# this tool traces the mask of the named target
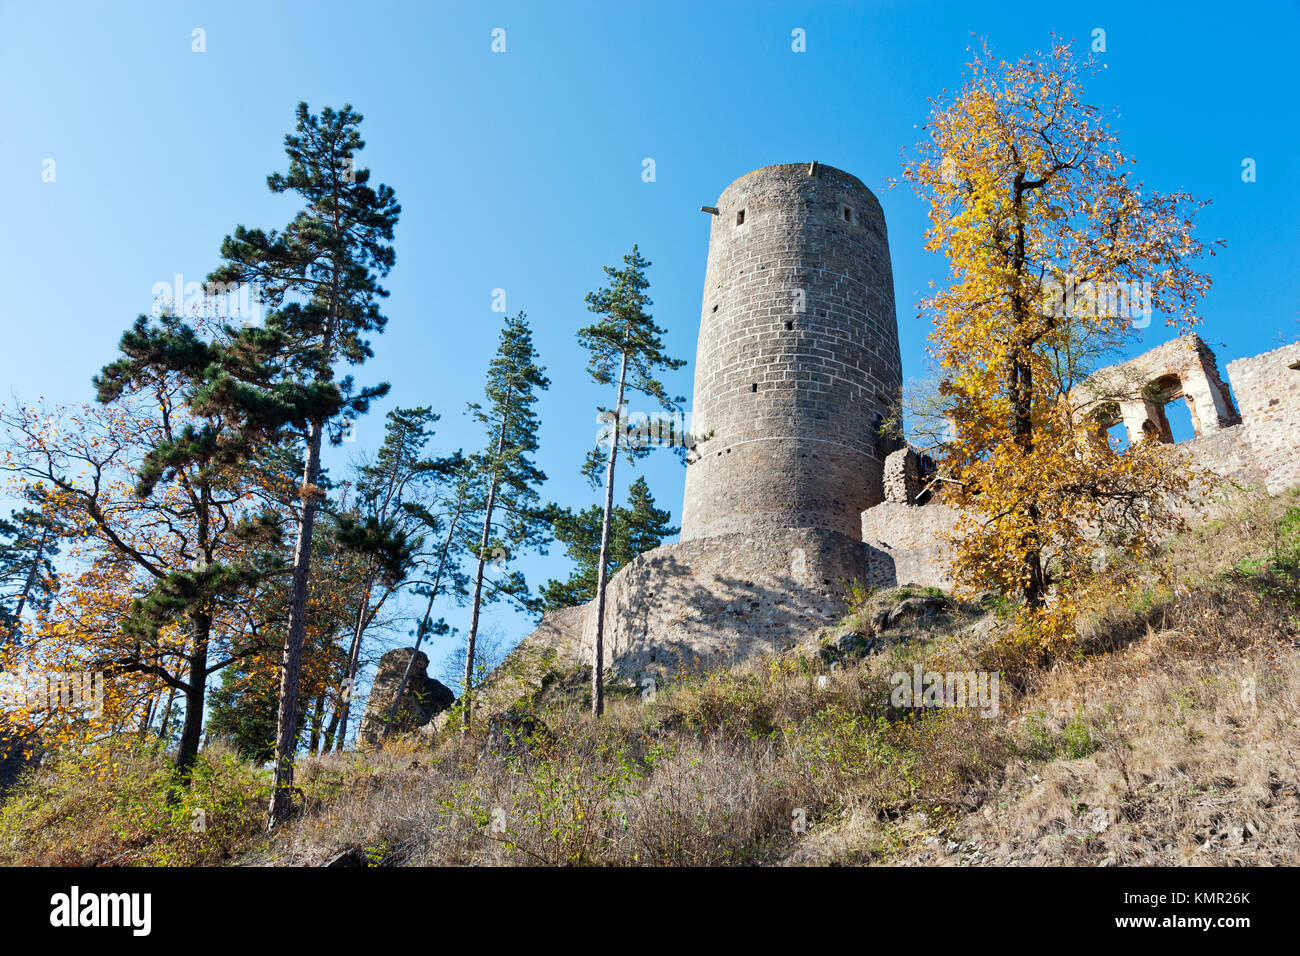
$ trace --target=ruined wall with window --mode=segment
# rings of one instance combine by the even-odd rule
[[[1188,506],[1201,515],[1214,513],[1225,488],[1264,489],[1273,494],[1300,485],[1300,342],[1261,355],[1232,361],[1227,367],[1231,389],[1221,376],[1215,354],[1198,336],[1188,335],[1165,343],[1126,362],[1100,370],[1071,394],[1076,409],[1088,422],[1099,444],[1116,449],[1147,438],[1174,445],[1192,467],[1205,470],[1224,480],[1205,497],[1198,497]],[[915,450],[903,449],[889,456],[884,466],[884,502],[862,512],[862,540],[883,555],[896,582],[951,588],[947,535],[955,528],[959,513],[938,501],[927,502],[929,484],[923,479],[924,461]],[[1187,407],[1192,436],[1177,442],[1170,420],[1173,403]]]
[[[1098,371],[1072,395],[1081,413],[1089,416],[1100,437],[1121,421],[1131,443],[1148,436],[1165,443],[1175,443],[1167,409],[1172,402],[1186,402],[1194,437],[1176,444],[1191,464],[1242,486],[1262,486],[1273,494],[1300,483],[1300,455],[1296,443],[1300,430],[1300,342],[1257,356],[1235,360],[1227,366],[1232,389],[1220,376],[1214,352],[1195,334],[1169,341],[1133,359]]]
[[[1166,343],[1129,361],[1101,370],[1089,378],[1072,396],[1076,406],[1102,432],[1122,422],[1130,444],[1148,437],[1167,443],[1174,441],[1167,408],[1173,402],[1184,402],[1188,410],[1194,435],[1199,438],[1240,424],[1241,420],[1227,385],[1220,376],[1215,355],[1199,337],[1190,335]]]

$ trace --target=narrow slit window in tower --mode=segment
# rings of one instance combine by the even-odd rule
[[[848,206],[843,206],[843,214],[845,221],[852,223],[852,209]]]
[[[757,383],[752,383],[751,386],[751,392],[757,393],[758,387]]]
[[[736,221],[737,226],[743,225],[745,220],[745,211],[746,210],[742,209],[737,212]]]

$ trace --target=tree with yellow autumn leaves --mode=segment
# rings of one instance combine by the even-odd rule
[[[930,352],[938,367],[938,400],[949,425],[937,448],[949,501],[963,514],[953,537],[956,579],[968,593],[989,589],[1021,598],[1028,628],[1047,641],[1066,632],[1075,616],[1080,589],[1095,569],[1100,546],[1127,555],[1143,555],[1179,520],[1176,501],[1192,478],[1165,447],[1150,441],[1115,450],[1097,432],[1095,410],[1079,399],[1081,382],[1155,314],[1181,330],[1196,323],[1196,304],[1211,282],[1192,265],[1208,248],[1193,236],[1193,216],[1204,203],[1183,192],[1161,193],[1138,182],[1103,112],[1084,100],[1083,79],[1098,69],[1091,60],[1076,60],[1068,44],[1056,42],[1048,52],[1005,63],[976,50],[960,90],[935,100],[924,137],[904,163],[903,176],[930,208],[926,248],[947,258],[949,282],[921,301],[920,314],[933,322]]]
[[[179,693],[186,713],[176,758],[176,769],[185,776],[200,748],[207,678],[236,660],[267,652],[258,609],[274,610],[256,597],[284,567],[287,483],[266,443],[219,407],[199,401],[212,364],[218,361],[224,332],[167,313],[155,321],[143,316],[121,337],[120,356],[95,377],[99,403],[59,409],[19,405],[0,414],[8,439],[0,466],[21,481],[44,487],[42,507],[67,540],[66,558],[79,572],[38,616],[7,664],[43,673],[96,673],[114,689],[108,706],[95,719],[106,728],[120,726],[130,712],[148,709],[164,688]],[[46,707],[41,723],[75,726]]]

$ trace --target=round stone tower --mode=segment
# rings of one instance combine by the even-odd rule
[[[686,473],[681,540],[732,533],[804,528],[832,530],[861,541],[861,511],[881,501],[883,458],[897,446],[879,436],[879,427],[897,405],[901,388],[901,367],[889,253],[883,212],[875,195],[853,175],[815,163],[769,166],[740,177],[723,191],[713,212],[695,378],[691,431],[700,438]]]

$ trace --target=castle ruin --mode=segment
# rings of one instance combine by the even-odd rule
[[[950,588],[943,534],[956,523],[956,511],[924,495],[924,461],[915,451],[883,437],[881,426],[899,402],[902,377],[889,250],[883,211],[871,191],[849,173],[816,163],[768,166],[736,179],[710,207],[710,237],[695,374],[693,432],[702,437],[688,455],[680,540],[638,556],[611,578],[607,592],[604,665],[610,673],[633,681],[782,650],[844,614],[848,588],[914,583]],[[1215,356],[1199,338],[1187,335],[1094,376],[1089,383],[1092,421],[1099,434],[1122,421],[1133,441],[1152,433],[1161,441],[1173,441],[1164,406],[1179,399],[1188,403],[1196,437],[1180,445],[1195,463],[1239,484],[1263,486],[1273,493],[1300,484],[1296,431],[1300,418],[1300,343],[1228,364],[1232,392],[1219,376]],[[593,610],[590,604],[549,613],[516,653],[540,649],[575,664],[591,662]]]

